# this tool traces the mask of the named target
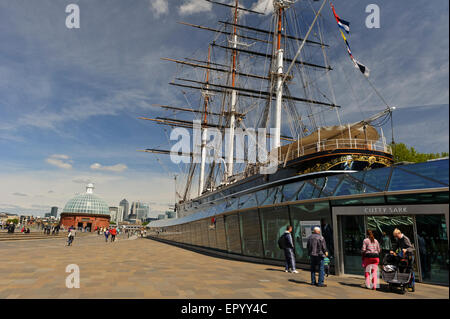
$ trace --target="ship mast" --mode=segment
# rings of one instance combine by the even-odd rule
[[[208,61],[207,66],[208,68],[206,72],[206,82],[204,96],[204,115],[202,132],[201,143],[201,162],[199,180],[199,186],[198,193],[199,197],[203,192],[205,171],[206,155],[207,130],[207,118],[209,98],[209,94],[208,90],[209,86],[209,70],[211,59],[211,45],[208,48]]]
[[[284,52],[281,46],[282,32],[282,24],[284,5],[284,0],[275,0],[274,3],[274,8],[277,15],[277,24],[276,37],[274,37],[274,41],[276,41],[276,75],[277,79],[276,88],[276,94],[275,117],[275,132],[273,148],[277,148],[281,146],[280,142],[281,128],[282,103],[283,93],[283,58]]]
[[[233,174],[234,143],[235,123],[235,117],[237,98],[237,91],[233,89],[231,93],[230,116],[229,128],[227,141],[228,143],[226,148],[227,170],[226,168],[225,183]],[[236,84],[237,58],[237,50],[238,39],[237,32],[238,16],[238,12],[239,0],[235,0],[234,17],[234,21],[232,43],[233,52],[232,53],[232,68],[231,72],[232,80],[232,87],[235,88]]]

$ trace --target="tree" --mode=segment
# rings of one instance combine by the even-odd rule
[[[408,162],[418,163],[423,162],[430,160],[449,156],[449,152],[433,153],[420,153],[415,150],[414,147],[409,147],[403,143],[397,143],[395,144],[391,144],[392,149],[394,156],[394,162],[396,163],[405,161]]]

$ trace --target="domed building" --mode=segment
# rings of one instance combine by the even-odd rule
[[[88,231],[94,230],[99,227],[109,227],[110,218],[109,207],[105,201],[93,194],[94,184],[88,184],[86,188],[86,193],[74,197],[67,202],[60,216],[61,218],[60,224],[66,228],[72,226],[78,229],[82,228]]]

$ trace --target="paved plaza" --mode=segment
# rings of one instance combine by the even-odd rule
[[[383,285],[380,291],[370,291],[362,287],[363,279],[356,277],[341,277],[331,276],[327,278],[328,287],[322,288],[309,285],[309,272],[301,271],[297,274],[284,273],[283,268],[212,257],[148,239],[120,237],[116,243],[105,243],[104,238],[95,234],[75,239],[74,247],[65,247],[65,239],[34,240],[10,242],[0,242],[0,298],[183,298],[362,298],[366,299],[387,298],[449,298],[449,287],[417,284],[416,292],[403,295],[388,292]],[[77,264],[80,269],[80,288],[66,288],[66,266],[70,264]]]

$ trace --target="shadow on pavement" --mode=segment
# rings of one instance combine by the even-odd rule
[[[361,284],[353,283],[341,282],[337,282],[340,284],[346,286],[360,288],[366,288]]]
[[[367,289],[364,284],[351,283],[341,282],[337,282],[341,285],[343,285],[345,286],[359,288],[363,289]],[[390,292],[389,286],[386,284],[380,284],[379,288],[376,289],[376,291],[386,293],[396,293],[391,291]]]
[[[313,286],[310,282],[297,280],[293,279],[290,279],[287,281],[299,284],[305,284],[303,285]]]
[[[284,272],[284,270],[280,269],[271,268],[267,268],[264,270],[273,271]]]

